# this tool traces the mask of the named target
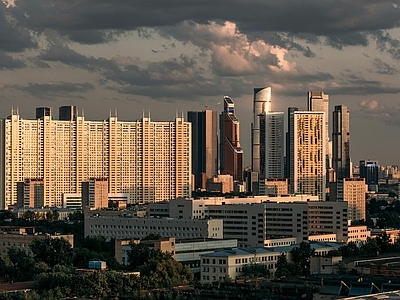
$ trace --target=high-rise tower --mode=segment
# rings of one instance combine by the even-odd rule
[[[222,174],[230,174],[233,178],[235,180],[243,181],[243,150],[240,144],[239,137],[240,133],[239,128],[239,121],[235,114],[234,103],[229,96],[224,96],[224,111],[220,115],[220,170]]]
[[[199,112],[195,111],[188,111],[188,121],[192,123],[192,172],[195,177],[195,188],[206,189],[206,180],[218,174],[218,136],[217,132],[218,120],[216,111],[208,110]]]
[[[291,132],[290,167],[290,187],[292,193],[315,195],[319,196],[319,200],[325,200],[326,175],[325,158],[325,144],[326,140],[324,127],[325,121],[325,116],[324,112],[296,111],[292,114],[289,131]]]
[[[290,178],[291,158],[290,154],[291,152],[291,144],[293,132],[292,134],[290,130],[293,114],[295,111],[299,111],[297,107],[289,107],[288,110],[287,120],[288,120],[287,126],[286,139],[286,152],[285,171],[285,178]]]
[[[254,88],[253,111],[253,117],[251,130],[252,134],[252,171],[259,173],[261,168],[260,163],[261,156],[260,151],[260,117],[265,113],[269,112],[271,109],[271,87],[265,87],[263,88]]]
[[[326,155],[327,163],[326,167],[329,168],[331,159],[330,154],[331,153],[329,145],[329,95],[325,94],[321,91],[309,91],[307,94],[307,111],[318,112],[324,112],[325,114],[324,129],[324,133],[326,138],[325,145],[325,151]]]
[[[335,171],[337,180],[340,180],[344,178],[350,178],[351,174],[350,165],[350,139],[349,116],[349,112],[346,105],[339,105],[334,108],[333,114],[333,121],[332,144],[332,160],[333,168]]]
[[[284,112],[268,112],[262,114],[260,117],[260,179],[273,178],[284,178]]]

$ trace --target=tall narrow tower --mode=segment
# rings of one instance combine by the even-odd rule
[[[284,178],[284,112],[266,112],[260,118],[260,179],[277,178]]]
[[[199,111],[188,111],[188,121],[192,123],[192,172],[195,177],[195,188],[206,189],[206,180],[212,177],[218,173],[218,136],[217,131],[218,123],[217,112],[211,110]]]
[[[232,175],[234,180],[243,181],[243,150],[240,144],[240,138],[239,121],[235,114],[234,103],[229,96],[224,96],[224,111],[220,115],[220,170],[222,174],[227,174]]]
[[[349,116],[349,112],[346,105],[339,105],[334,107],[333,116],[332,151],[333,156],[332,158],[333,168],[335,171],[337,180],[340,180],[344,178],[350,178],[351,174],[350,165],[350,137]]]
[[[260,117],[265,113],[269,112],[271,109],[271,87],[265,87],[263,88],[254,88],[253,113],[253,120],[251,129],[252,135],[252,171],[259,173],[261,168],[260,163],[261,156],[260,151]]]
[[[320,200],[325,200],[326,175],[325,158],[325,140],[326,140],[324,128],[325,114],[322,112],[296,111],[292,114],[290,127],[291,137],[291,144],[290,183],[291,193],[318,195]]]
[[[329,96],[322,91],[309,91],[307,94],[307,111],[318,112],[325,112],[324,133],[326,138],[325,145],[325,151],[326,155],[327,163],[326,167],[329,168],[331,159],[330,154],[331,153],[329,145]]]

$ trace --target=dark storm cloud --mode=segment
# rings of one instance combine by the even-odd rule
[[[9,69],[7,70],[17,69],[25,67],[25,63],[23,61],[15,59],[11,56],[7,54],[0,52],[0,69],[4,70]]]
[[[32,38],[30,33],[27,29],[20,26],[10,17],[6,8],[1,2],[0,4],[0,50],[7,52],[17,52],[22,51],[27,48],[31,48],[36,47],[36,44]]]
[[[343,95],[364,95],[387,94],[395,94],[400,93],[400,87],[395,87],[386,85],[382,82],[375,80],[370,80],[352,73],[348,73],[343,72],[341,75],[340,82],[339,86],[330,89],[332,94]]]
[[[330,36],[329,43],[337,46],[338,43],[361,44],[365,43],[358,34],[352,35],[348,33],[389,29],[397,26],[400,15],[400,11],[397,7],[399,0],[355,0],[349,1],[339,0],[285,0],[268,0],[264,1],[256,0],[243,1],[239,0],[176,0],[168,1],[150,0],[146,1],[132,0],[104,1],[92,0],[18,0],[16,8],[8,9],[17,20],[27,28],[40,32],[49,28],[56,30],[81,43],[92,43],[108,41],[109,36],[106,32],[110,30],[135,30],[142,27],[158,27],[173,26],[188,19],[201,24],[205,24],[212,20],[226,20],[236,23],[243,33],[285,32],[297,34],[312,34],[318,36]]]
[[[392,75],[397,73],[398,72],[396,68],[395,67],[390,65],[387,63],[386,63],[379,58],[375,58],[372,62],[374,65],[376,69],[375,73],[382,74]]]
[[[12,89],[17,90],[25,93],[29,95],[43,99],[47,99],[52,100],[58,97],[61,98],[80,98],[84,99],[83,95],[80,95],[94,90],[94,86],[90,83],[78,83],[64,82],[55,83],[41,84],[31,83],[25,86],[17,85],[12,85],[4,86],[1,90]]]

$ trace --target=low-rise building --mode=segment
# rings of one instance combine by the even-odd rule
[[[361,243],[366,242],[369,237],[371,237],[371,232],[372,231],[368,230],[367,226],[361,225],[359,226],[349,226],[348,229],[348,238],[347,243],[353,242],[357,243]]]
[[[127,214],[109,216],[96,214],[85,214],[85,228],[84,233],[85,237],[90,237],[99,235],[104,237],[109,240],[113,238],[122,239],[142,239],[152,234],[164,237],[174,237],[179,239],[190,238],[206,238],[223,239],[223,219],[193,219],[163,218],[141,217],[137,217]]]
[[[243,274],[242,272],[245,265],[254,264],[264,264],[270,271],[272,276],[276,270],[276,265],[278,261],[278,257],[282,254],[286,255],[288,262],[291,262],[291,250],[299,246],[298,244],[294,245],[271,248],[258,247],[248,248],[221,249],[208,254],[201,255],[201,275],[200,279],[202,284],[210,283],[227,278],[236,279],[240,279]],[[339,247],[343,245],[342,243],[310,242],[312,248],[317,256],[322,256],[327,255],[329,251],[339,249]]]
[[[74,247],[74,235],[66,235],[56,234],[52,235],[48,234],[44,234],[36,232],[34,227],[3,226],[0,226],[0,255],[2,258],[6,257],[8,249],[12,247],[24,250],[27,254],[31,254],[31,251],[29,247],[33,240],[37,239],[54,238],[62,238],[66,240]]]
[[[237,247],[237,241],[233,239],[229,240],[221,239],[185,239],[177,240],[174,238],[160,238],[159,240],[153,241],[144,241],[127,239],[123,240],[115,240],[115,256],[118,262],[125,265],[128,264],[128,253],[131,249],[131,244],[140,243],[144,243],[157,250],[170,253],[174,256],[175,260],[188,266],[196,273],[200,272],[200,255],[213,252],[218,249],[235,248]]]

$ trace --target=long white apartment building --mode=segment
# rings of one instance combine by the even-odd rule
[[[175,218],[194,219],[200,218],[223,219],[223,233],[225,239],[238,239],[238,247],[246,247],[267,246],[270,239],[278,239],[295,238],[299,242],[307,240],[309,235],[335,234],[337,241],[347,241],[347,202],[316,201],[318,196],[291,196],[285,197],[226,198],[198,199],[177,199],[162,203],[153,203],[148,205],[148,216],[167,216]]]
[[[23,119],[16,110],[9,117],[0,120],[0,209],[17,204],[17,184],[27,179],[39,179],[43,181],[44,193],[44,206],[63,206],[63,193],[81,193],[81,183],[93,178],[107,178],[109,185],[109,193],[128,193],[131,203],[162,201],[182,197],[191,197],[191,123],[178,116],[174,121],[154,122],[147,116],[138,121],[120,121],[115,115],[100,121],[88,121],[82,115],[70,120],[54,120],[50,114],[33,120]]]
[[[103,216],[101,211],[89,211],[89,213],[85,213],[85,218],[84,233],[85,237],[102,236],[109,240],[113,238],[120,239],[142,239],[150,235],[159,235],[162,237],[174,237],[178,239],[201,238],[223,239],[223,219],[188,219],[166,218],[138,217],[123,213],[119,215],[109,215],[105,212]]]
[[[205,284],[210,283],[227,278],[236,279],[241,279],[243,275],[243,267],[252,264],[261,264],[270,270],[271,276],[275,273],[279,256],[284,253],[287,258],[288,262],[292,261],[291,255],[290,251],[294,248],[299,247],[298,243],[293,245],[271,248],[254,247],[250,248],[238,248],[217,250],[212,253],[204,254],[200,256],[201,275],[200,279],[201,283]],[[314,249],[315,256],[322,256],[327,255],[329,251],[340,249],[338,248],[344,244],[333,242],[310,242],[311,248]]]

